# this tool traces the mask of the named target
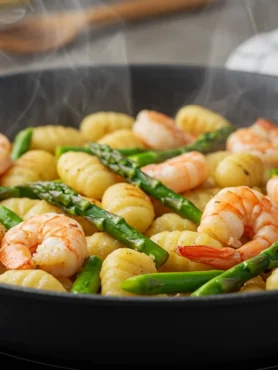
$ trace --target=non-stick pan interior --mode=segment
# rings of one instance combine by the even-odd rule
[[[265,117],[278,121],[278,112],[276,108],[278,99],[278,81],[275,77],[221,69],[184,66],[168,66],[145,65],[141,66],[99,66],[90,68],[64,69],[52,70],[0,77],[0,130],[10,137],[14,136],[19,129],[30,125],[57,124],[69,125],[77,127],[84,116],[88,114],[99,110],[125,112],[134,115],[142,109],[153,109],[172,115],[184,104],[199,104],[215,110],[224,115],[235,124],[241,126],[249,125],[258,117]]]
[[[26,293],[21,289],[2,287],[0,303],[0,347],[6,350],[19,351],[28,355],[46,355],[52,358],[85,361],[92,363],[166,363],[211,363],[247,359],[275,353],[278,344],[277,335],[278,325],[275,319],[278,303],[277,295],[273,292],[260,297],[239,295],[237,299],[226,299],[219,296],[214,299],[215,305],[208,304],[209,298],[194,302],[186,298],[166,303],[158,300],[150,305],[144,301],[100,298],[104,299],[65,299],[40,292]],[[55,124],[71,125],[77,127],[84,116],[99,110],[124,112],[135,115],[141,109],[153,109],[172,115],[184,104],[199,104],[217,111],[239,126],[249,125],[258,117],[265,117],[278,122],[277,102],[278,98],[278,80],[274,77],[216,69],[182,66],[151,66],[114,67],[108,66],[86,68],[52,70],[0,77],[0,131],[12,138],[21,128],[34,125]],[[266,317],[273,317],[270,330],[266,323]]]

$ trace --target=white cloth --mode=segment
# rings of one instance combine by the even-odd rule
[[[278,76],[278,29],[267,33],[260,33],[249,39],[244,42],[235,49],[229,57],[226,62],[226,68],[234,70],[239,70],[259,73]]]

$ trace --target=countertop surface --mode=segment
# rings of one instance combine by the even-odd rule
[[[113,29],[94,29],[86,32],[72,44],[64,48],[39,55],[21,56],[0,52],[0,73],[2,74],[25,70],[46,68],[65,67],[69,66],[73,68],[79,65],[111,64],[150,63],[171,63],[216,66],[223,66],[230,55],[236,47],[249,38],[261,32],[266,32],[276,29],[278,25],[277,15],[278,7],[278,0],[225,0],[216,5],[210,5],[198,10],[142,21],[135,24],[126,24],[120,21]],[[62,0],[58,2],[54,0],[33,0],[26,10],[25,17],[29,13],[33,15],[37,13],[90,6],[96,6],[107,1],[94,1]],[[24,12],[15,14],[8,14],[2,11],[0,15],[0,26],[7,22],[24,16]]]

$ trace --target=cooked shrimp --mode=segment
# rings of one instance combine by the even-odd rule
[[[32,217],[7,231],[2,241],[0,252],[0,260],[5,267],[9,269],[22,269],[39,268],[48,272],[57,277],[70,277],[80,269],[87,255],[87,248],[85,235],[79,223],[67,216],[50,212]]]
[[[186,132],[180,128],[176,126],[175,121],[171,118],[163,114],[153,111],[143,110],[137,114],[136,120],[133,126],[133,131],[137,137],[143,141],[145,145],[151,148],[156,149],[167,149],[176,148],[180,146],[186,145],[193,142],[196,138],[192,135]]]
[[[222,269],[226,269],[257,255],[262,251],[278,240],[278,207],[270,200],[259,192],[246,186],[237,186],[239,187],[224,188],[210,200],[205,208],[198,231],[209,235],[223,244],[232,247],[226,247],[218,250],[207,246],[181,247],[176,251],[192,261],[204,263]],[[251,240],[242,245],[241,238],[246,235]]]
[[[12,146],[8,138],[2,134],[0,132],[0,175],[4,174],[7,169],[12,165],[11,152]]]
[[[250,152],[260,157],[265,165],[272,166],[278,165],[278,128],[275,124],[270,121],[263,119],[258,119],[254,124],[247,128],[241,128],[232,133],[227,140],[227,144],[226,146],[228,150],[234,153],[239,152]]]
[[[159,164],[152,164],[142,167],[141,170],[145,173],[161,181],[165,185],[171,189],[179,193],[195,188],[201,184],[205,181],[208,175],[208,164],[206,159],[204,155],[198,152],[190,152],[173,158]]]
[[[268,197],[276,204],[278,205],[278,176],[276,175],[269,180],[268,181],[266,185],[266,189]]]

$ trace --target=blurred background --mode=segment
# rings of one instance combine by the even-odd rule
[[[265,50],[265,42],[261,42],[263,48],[255,46],[251,51],[252,67],[245,57],[249,58],[244,49],[240,56],[237,49],[246,41],[272,31],[272,36],[278,25],[278,0],[218,0],[196,9],[187,10],[158,17],[154,17],[129,24],[119,19],[113,27],[88,27],[83,34],[70,44],[65,46],[42,53],[31,53],[22,55],[1,48],[1,32],[0,36],[0,74],[11,73],[22,70],[84,65],[92,65],[101,63],[110,64],[151,63],[172,63],[217,66],[226,66],[230,68],[258,70],[265,74],[270,69],[258,64],[258,60],[262,60],[267,52],[277,53],[278,47],[278,40],[274,39],[269,49]],[[110,5],[119,1],[115,0],[111,1],[105,0],[100,1],[90,0],[33,0],[29,1],[11,0],[0,0],[0,31],[20,22],[28,16],[34,16],[69,10],[87,9],[91,7],[102,5]],[[273,67],[273,60],[268,63]]]

